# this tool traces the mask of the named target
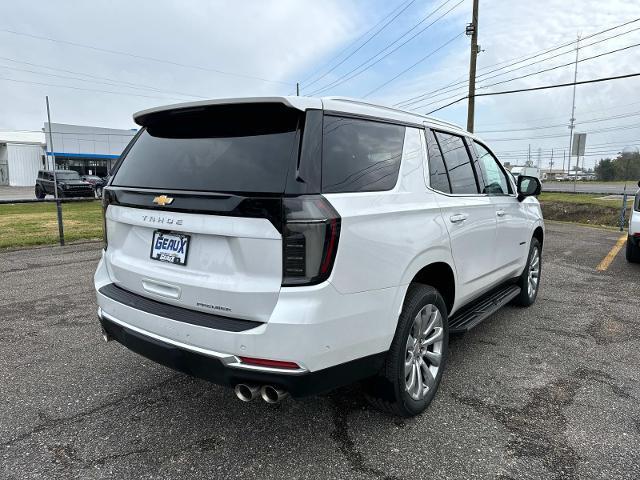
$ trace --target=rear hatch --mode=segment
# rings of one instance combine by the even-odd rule
[[[144,118],[144,127],[125,152],[104,195],[107,248],[105,258],[109,274],[116,285],[126,290],[173,305],[230,317],[267,321],[277,301],[282,282],[282,198],[290,171],[295,169],[298,156],[300,123],[303,113],[282,103],[265,103],[250,105],[221,105],[164,111]]]

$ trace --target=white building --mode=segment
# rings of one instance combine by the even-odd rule
[[[53,142],[52,150],[49,135],[49,125],[45,122],[43,132],[0,132],[0,185],[21,186],[33,186],[39,169],[53,169],[53,158],[55,157],[56,168],[76,170],[81,174],[93,174],[106,177],[113,165],[131,139],[135,136],[137,130],[126,130],[52,123],[51,134]]]
[[[21,186],[34,186],[38,170],[43,168],[45,164],[45,151],[44,134],[36,132],[0,132],[0,185]]]

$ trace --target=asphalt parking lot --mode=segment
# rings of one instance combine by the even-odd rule
[[[217,478],[449,478],[454,479],[487,478],[630,479],[640,477],[640,265],[628,265],[621,251],[605,272],[595,269],[619,238],[620,233],[549,222],[544,251],[543,282],[537,303],[531,309],[505,308],[465,336],[452,339],[448,368],[433,404],[422,416],[412,419],[391,418],[367,407],[357,386],[346,388],[326,396],[285,402],[274,407],[258,400],[248,404],[238,402],[232,391],[168,370],[132,353],[115,342],[104,344],[99,335],[91,277],[101,250],[98,243],[0,252],[0,479],[71,478],[86,479]]]

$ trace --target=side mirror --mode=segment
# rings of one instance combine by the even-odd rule
[[[538,196],[541,192],[542,186],[540,180],[536,177],[520,175],[518,177],[517,184],[518,200],[521,201],[525,198],[531,196]]]

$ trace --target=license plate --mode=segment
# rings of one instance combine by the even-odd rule
[[[174,233],[169,233],[161,231],[154,231],[153,236],[151,254],[151,259],[183,266],[186,265],[187,255],[190,238],[189,235]]]

